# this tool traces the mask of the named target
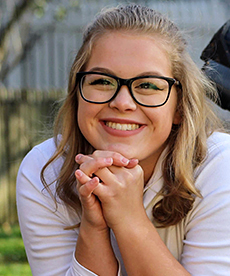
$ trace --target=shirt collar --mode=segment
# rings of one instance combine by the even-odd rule
[[[146,210],[147,211],[148,209],[149,213],[148,216],[151,216],[151,212],[152,206],[156,203],[155,201],[157,200],[156,196],[163,186],[163,176],[162,172],[163,166],[163,162],[165,158],[168,151],[168,147],[166,147],[161,154],[158,160],[153,173],[147,184],[144,188],[143,193],[143,203]]]
[[[152,189],[152,186],[156,184],[156,182],[163,177],[162,170],[163,172],[163,162],[165,158],[168,151],[168,147],[166,147],[163,151],[158,159],[157,163],[156,164],[154,171],[152,175],[144,188],[143,192],[147,191],[151,186]]]

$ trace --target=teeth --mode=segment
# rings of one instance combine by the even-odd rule
[[[114,129],[126,131],[131,131],[139,128],[140,126],[137,124],[123,124],[112,122],[106,122],[106,126],[107,126]]]

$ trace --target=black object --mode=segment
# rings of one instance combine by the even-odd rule
[[[230,110],[230,20],[228,20],[215,34],[208,45],[203,51],[200,58],[205,61],[205,63],[202,69],[210,79],[216,83],[220,99],[220,105],[222,108]]]

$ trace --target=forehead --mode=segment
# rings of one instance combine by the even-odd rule
[[[109,68],[118,74],[124,72],[129,76],[122,75],[122,77],[132,77],[139,73],[158,70],[161,75],[171,76],[171,64],[168,52],[165,47],[165,45],[162,41],[162,38],[157,35],[140,34],[133,32],[114,31],[109,33],[108,32],[99,37],[94,43],[92,49],[90,57],[86,66],[86,70],[88,71],[95,67]]]

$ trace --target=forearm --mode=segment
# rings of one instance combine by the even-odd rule
[[[111,245],[110,240],[110,235],[109,230],[105,231],[101,231],[99,232],[94,229],[87,228],[87,230],[81,226],[79,235],[76,246],[75,256],[78,262],[83,266],[96,274],[101,276],[105,275],[105,276],[109,275],[114,276],[112,275],[117,275],[118,269],[118,264]]]
[[[128,224],[120,226],[114,230],[114,231],[125,266],[128,275],[136,276],[140,276],[144,275],[146,276],[160,275],[168,276],[175,275],[179,276],[184,275],[190,275],[183,267],[173,256],[162,241],[155,228],[152,224],[147,217],[142,220],[137,221],[133,224]]]

